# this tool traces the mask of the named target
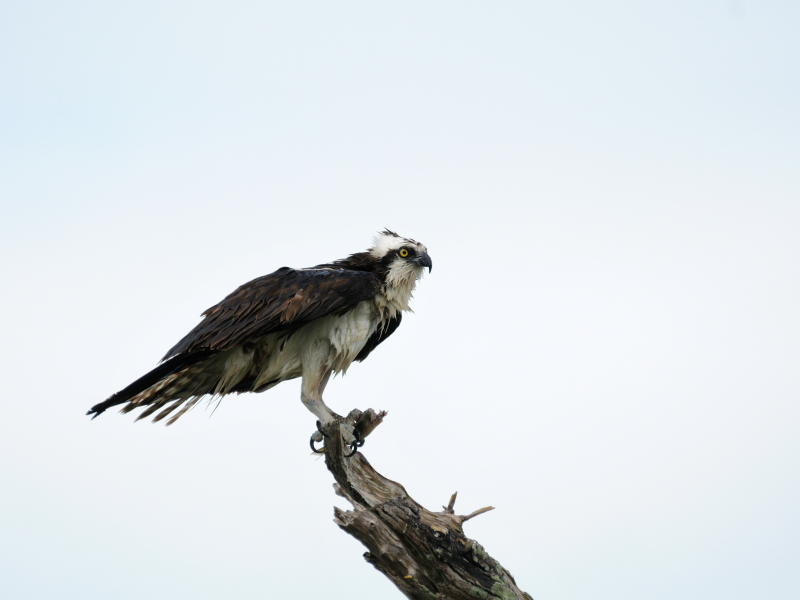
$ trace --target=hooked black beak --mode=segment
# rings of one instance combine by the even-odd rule
[[[432,261],[430,257],[427,252],[425,252],[413,261],[420,266],[429,268],[429,274],[432,270]]]

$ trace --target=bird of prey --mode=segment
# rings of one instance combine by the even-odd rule
[[[154,423],[170,416],[166,424],[172,424],[203,397],[265,391],[284,381],[302,377],[301,401],[318,418],[317,431],[310,442],[321,441],[321,427],[340,417],[326,406],[321,395],[332,374],[345,372],[353,361],[362,361],[400,326],[403,311],[410,311],[409,303],[414,289],[425,268],[432,269],[432,261],[424,245],[386,229],[377,235],[371,248],[343,259],[304,269],[283,268],[242,285],[219,303],[204,312],[202,321],[170,350],[156,368],[89,410],[93,419],[112,406],[123,405],[121,413],[144,408],[137,420],[154,414]]]

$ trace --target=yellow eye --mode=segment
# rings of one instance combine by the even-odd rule
[[[405,258],[409,256],[409,252],[406,248],[402,248],[399,252],[400,257],[401,257]]]

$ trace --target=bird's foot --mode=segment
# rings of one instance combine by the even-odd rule
[[[324,453],[324,447],[317,449],[314,444],[316,443],[322,442],[325,437],[327,436],[322,429],[322,425],[319,419],[316,423],[317,429],[311,436],[310,441],[310,446],[313,452],[321,454]]]
[[[348,423],[340,421],[343,432],[346,438],[344,444],[351,449],[350,454],[344,454],[345,457],[351,457],[357,452],[358,448],[362,447],[365,442],[362,438],[358,430]],[[318,420],[316,423],[318,429],[311,435],[310,442],[310,447],[314,453],[322,454],[326,451],[324,446],[318,449],[315,444],[319,443],[329,436],[324,432],[322,423]]]
[[[363,446],[365,442],[361,437],[357,428],[352,430],[353,439],[348,445],[351,450],[352,451],[348,454],[343,455],[349,458],[355,454],[359,448]]]

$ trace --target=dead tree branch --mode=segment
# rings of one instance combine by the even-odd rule
[[[409,598],[416,600],[473,600],[477,599],[532,600],[530,596],[519,589],[510,573],[488,555],[480,544],[465,537],[462,528],[464,522],[492,509],[486,506],[465,516],[455,515],[454,508],[456,493],[442,512],[430,512],[412,499],[401,485],[380,475],[360,452],[349,458],[344,456],[350,452],[343,439],[350,439],[354,429],[363,440],[380,424],[386,412],[364,411],[353,410],[342,423],[333,423],[325,428],[325,460],[336,481],[334,488],[337,494],[347,499],[355,509],[348,511],[335,509],[335,521],[342,529],[362,542],[369,550],[363,555],[367,561],[384,574]]]

